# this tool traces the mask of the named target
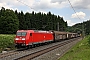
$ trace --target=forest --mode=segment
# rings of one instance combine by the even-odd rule
[[[71,32],[78,33],[86,35],[89,35],[90,33],[90,27],[89,29],[90,25],[90,20],[85,21],[81,23],[78,23],[72,26],[68,26],[67,23],[67,21],[64,21],[63,17],[61,17],[58,15],[59,16],[52,14],[49,10],[49,12],[45,14],[46,13],[39,12],[37,13],[33,11],[30,13],[28,12],[24,13],[23,11],[19,12],[17,12],[17,10],[14,11],[10,9],[5,9],[3,6],[0,11],[0,34],[15,34],[17,30],[27,30],[31,29],[38,30],[51,30],[62,31],[66,31]]]
[[[32,11],[32,13],[26,12],[25,14],[23,11],[19,12],[17,12],[17,10],[14,11],[10,9],[5,9],[3,6],[0,11],[0,34],[15,34],[17,30],[26,30],[30,29],[39,30],[52,30],[65,31],[67,27],[67,22],[64,21],[63,17],[61,17],[58,15],[59,16],[52,14],[50,11],[46,14],[41,12],[35,13],[37,12]]]
[[[76,32],[82,34],[84,35],[82,36],[89,35],[90,35],[90,20],[86,20],[88,21],[83,21],[82,23],[78,23],[72,26],[67,28],[67,31],[72,32]]]

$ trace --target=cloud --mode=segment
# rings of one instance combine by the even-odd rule
[[[54,8],[52,9],[58,8],[62,8],[70,6],[71,5],[67,5],[69,4],[68,0],[12,0],[14,1],[8,0],[0,0],[0,7],[2,7],[2,5],[7,8],[11,8],[15,7],[16,8],[22,6],[27,6],[32,9],[35,10],[45,10],[43,11],[50,9]],[[79,9],[90,9],[90,1],[88,0],[70,0],[71,3],[74,8]]]
[[[74,8],[79,9],[90,9],[90,0],[69,0]],[[65,4],[66,7],[69,3],[68,0],[51,0],[51,2],[56,3],[56,2],[61,3],[66,2],[66,6]]]
[[[35,10],[45,10],[55,8],[61,8],[66,7],[65,4],[66,6],[66,2],[58,3],[60,2],[52,2],[52,0],[41,0],[37,2],[34,2],[32,6]]]
[[[53,0],[26,0],[28,1],[22,0],[18,0],[18,2],[23,4],[29,7],[34,10],[45,10],[43,11],[50,9],[55,8],[53,9],[58,8],[62,8],[67,6],[67,4],[66,6],[67,2],[62,0],[64,2],[58,3],[60,2],[53,2]],[[58,1],[59,1],[60,0],[58,0]]]
[[[28,6],[28,8],[30,8],[34,10],[41,10],[46,11],[44,10],[54,9],[59,8],[57,9],[64,8],[69,6],[71,5],[67,5],[70,3],[66,0],[12,0],[14,1],[8,0],[0,0],[0,7],[4,6],[6,8],[11,8],[15,7],[16,8],[22,6]],[[90,9],[90,1],[88,0],[70,0],[71,3],[74,8],[81,9]]]
[[[77,18],[84,19],[86,15],[84,12],[77,12],[74,14],[72,14],[72,18]]]
[[[3,7],[7,9],[13,9],[13,10],[18,8],[15,8],[22,5],[20,4],[19,4],[17,0],[12,0],[14,1],[8,0],[0,0],[0,8]]]
[[[77,9],[90,9],[90,0],[70,0],[73,7]]]
[[[68,24],[68,26],[72,26],[76,24],[74,23],[70,20],[66,20]]]
[[[9,6],[5,3],[0,3],[0,8],[3,7],[8,8],[6,9],[11,9],[10,6],[11,8],[10,4]]]
[[[32,5],[34,8],[39,9],[44,9],[57,8],[62,8],[70,6],[71,5],[67,5],[69,4],[68,0],[39,0],[39,2],[33,2],[37,5]],[[70,0],[71,3],[74,8],[79,9],[90,9],[90,1],[88,0]]]
[[[57,3],[55,2],[61,3],[66,1],[68,0],[51,0],[52,3]]]

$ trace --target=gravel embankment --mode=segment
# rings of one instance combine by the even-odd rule
[[[39,51],[47,48],[61,43],[64,41],[60,42],[52,43],[50,44],[41,46],[33,48],[27,50],[21,51],[17,51],[20,53],[13,55],[2,58],[0,58],[0,60],[13,60],[20,57],[33,53],[37,51]]]
[[[61,52],[65,52],[63,51],[68,49],[76,43],[78,41],[73,42],[75,43],[70,43],[62,47],[56,49],[47,53],[35,58],[36,59],[31,59],[34,60],[57,60],[58,57],[61,57],[59,56],[63,53]],[[65,41],[53,43],[46,45],[37,47],[30,49],[22,51],[19,51],[19,53],[14,55],[8,56],[0,59],[1,60],[13,60],[20,57],[33,53],[37,51],[39,51],[47,48],[61,43]]]
[[[56,49],[47,53],[33,59],[31,60],[57,60],[62,56],[69,50],[70,50],[71,47],[75,45],[75,44],[81,40],[82,39],[79,39],[75,41],[63,46]]]

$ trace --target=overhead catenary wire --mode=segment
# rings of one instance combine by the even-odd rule
[[[79,19],[81,20],[77,13],[76,12],[70,1],[71,0],[68,0],[69,3],[71,7],[76,14]],[[83,22],[82,24],[82,40],[84,38],[85,34]]]
[[[16,0],[19,2],[23,4],[32,9],[34,9],[32,7],[19,0]]]
[[[81,20],[77,13],[76,12],[70,1],[71,0],[68,0],[69,3],[71,7],[76,14],[77,17]]]

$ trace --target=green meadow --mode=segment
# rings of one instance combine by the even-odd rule
[[[63,56],[58,60],[90,60],[90,35],[88,36],[87,36],[82,40],[79,42],[73,47]]]

